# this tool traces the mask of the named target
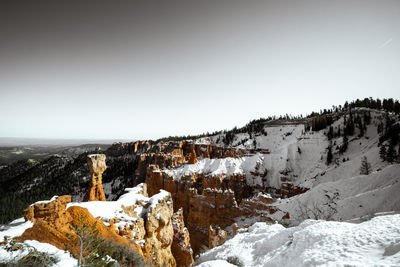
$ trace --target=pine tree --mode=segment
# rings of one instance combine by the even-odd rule
[[[387,160],[386,159],[386,147],[383,143],[380,148],[380,152],[378,153],[380,153],[380,157],[382,160],[383,161]]]
[[[65,243],[66,250],[69,250],[72,256],[78,258],[78,266],[84,266],[88,263],[89,259],[93,257],[93,254],[96,254],[95,248],[98,242],[98,236],[99,232],[96,227],[97,221],[91,226],[87,221],[85,216],[81,216],[79,223],[70,228],[74,235],[70,234],[66,234],[71,243]]]
[[[359,126],[358,124],[360,132],[359,134],[359,138],[360,137],[364,136],[364,127],[361,120],[359,120]]]
[[[329,146],[328,149],[327,157],[327,161],[326,162],[328,166],[332,161],[333,157],[331,146]]]
[[[340,137],[341,135],[341,128],[339,124],[338,129],[337,136]]]
[[[391,163],[395,160],[396,154],[396,150],[395,152],[394,145],[391,143],[389,143],[386,155],[386,160]]]
[[[363,156],[361,160],[360,173],[362,175],[366,175],[370,174],[371,170],[371,165],[368,161],[367,157],[365,156]]]
[[[369,125],[371,120],[371,113],[369,110],[368,113],[364,113],[364,123],[367,125]]]
[[[380,122],[377,127],[377,130],[378,134],[382,132],[384,127],[384,126],[383,122]]]
[[[340,153],[344,153],[347,149],[348,145],[348,140],[347,135],[344,135],[343,140],[343,142],[341,146],[339,151]]]
[[[331,126],[330,125],[329,129],[327,137],[328,137],[328,140],[331,140],[333,137],[333,127]]]

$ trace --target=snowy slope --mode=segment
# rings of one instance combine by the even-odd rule
[[[368,110],[371,114],[371,123],[367,126],[364,136],[358,137],[359,129],[355,126],[355,134],[349,137],[348,149],[341,155],[337,149],[343,142],[343,136],[334,137],[330,142],[327,137],[328,127],[316,132],[311,131],[305,132],[304,125],[285,122],[266,123],[263,130],[264,134],[252,134],[252,139],[248,133],[239,133],[234,136],[232,146],[240,148],[254,149],[254,142],[256,143],[256,147],[263,150],[262,159],[262,167],[267,170],[266,185],[272,188],[279,188],[284,182],[311,189],[304,194],[287,199],[279,200],[274,204],[282,211],[273,215],[274,219],[280,220],[281,215],[288,211],[291,216],[290,225],[295,225],[308,218],[343,220],[348,220],[380,212],[400,211],[400,199],[399,194],[400,168],[400,164],[390,164],[381,160],[379,154],[379,135],[376,127],[384,121],[385,113],[381,111],[360,108],[353,110],[353,117],[358,113],[361,117],[363,112]],[[366,156],[373,172],[368,175],[360,175],[361,158]],[[344,127],[344,114],[337,114],[336,118],[332,125],[335,134],[340,127],[342,134]],[[332,144],[333,159],[331,165],[326,163],[328,145]],[[223,134],[209,138],[210,142],[221,143]]]
[[[201,266],[230,266],[227,261],[232,262],[239,262],[245,266],[321,266],[399,266],[400,262],[400,215],[387,215],[373,218],[369,221],[358,224],[339,222],[308,220],[295,227],[286,228],[278,224],[257,223],[248,228],[247,232],[240,233],[222,245],[212,249],[200,255],[196,262]]]
[[[258,134],[251,137],[246,133],[236,134],[232,146],[239,148],[254,149],[253,142],[256,141],[256,148],[270,151],[264,157],[264,161],[263,165],[268,171],[267,181],[270,187],[279,188],[282,182],[282,171],[287,172],[286,178],[295,185],[310,188],[322,182],[334,181],[344,177],[352,177],[359,174],[360,161],[362,156],[367,156],[371,164],[373,169],[381,168],[387,165],[380,160],[378,143],[379,135],[377,131],[377,125],[383,120],[384,112],[371,110],[371,123],[367,128],[364,137],[359,138],[357,126],[353,136],[349,137],[349,144],[348,149],[345,153],[340,155],[335,148],[343,142],[343,137],[337,137],[332,139],[333,152],[334,156],[332,165],[326,166],[327,149],[330,143],[326,135],[328,128],[315,132],[305,132],[303,124],[290,124],[286,122],[275,122],[271,125],[267,123],[264,127],[264,131],[267,135]],[[339,126],[343,132],[343,127],[344,119],[342,114],[332,125],[336,133]],[[211,137],[210,140],[220,145],[223,134]],[[356,109],[352,111],[355,114],[366,109]],[[342,162],[348,158],[350,162]],[[242,140],[247,140],[243,145]],[[318,179],[314,178],[319,175]]]
[[[333,182],[322,183],[303,194],[295,196],[289,199],[284,199],[280,200],[275,204],[283,211],[291,213],[292,223],[296,224],[307,218],[318,219],[348,220],[380,212],[400,211],[400,171],[400,164],[390,165],[380,171],[376,171],[368,175],[359,175],[348,178],[346,177]],[[278,218],[279,214],[271,216]]]

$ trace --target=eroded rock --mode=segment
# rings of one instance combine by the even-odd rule
[[[174,238],[171,249],[174,256],[177,262],[177,267],[193,266],[194,262],[193,255],[193,251],[191,247],[190,241],[190,237],[188,229],[185,226],[184,222],[183,211],[181,207],[177,212],[175,212],[172,219],[172,223],[174,231]]]
[[[107,169],[105,161],[106,157],[104,154],[92,154],[87,156],[87,160],[90,170],[91,179],[90,181],[89,188],[87,192],[84,197],[83,201],[106,201],[105,195],[103,190],[102,181],[102,174]]]

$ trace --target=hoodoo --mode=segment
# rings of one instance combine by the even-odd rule
[[[102,175],[104,171],[105,171],[107,167],[105,162],[106,156],[103,154],[92,154],[87,156],[87,160],[90,170],[91,179],[88,191],[84,197],[83,201],[106,201],[105,195],[103,190],[102,181]]]

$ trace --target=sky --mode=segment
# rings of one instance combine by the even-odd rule
[[[0,137],[112,139],[156,139],[164,136],[196,134],[246,125],[249,120],[281,114],[306,114],[359,98],[400,98],[400,1],[237,1],[233,0],[171,1],[40,1],[1,1],[0,6]]]

